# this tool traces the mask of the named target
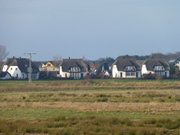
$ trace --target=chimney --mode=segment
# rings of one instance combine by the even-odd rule
[[[69,61],[71,59],[69,56]]]

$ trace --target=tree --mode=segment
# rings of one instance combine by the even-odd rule
[[[2,61],[7,57],[8,53],[6,47],[2,45],[0,45],[0,61]]]
[[[59,56],[54,56],[53,59],[56,64],[61,65],[63,62],[63,58]]]
[[[7,57],[8,53],[6,47],[2,45],[0,45],[0,69],[1,69],[3,64],[3,60]]]
[[[167,55],[160,53],[152,53],[151,56],[151,58],[156,59],[167,60]]]

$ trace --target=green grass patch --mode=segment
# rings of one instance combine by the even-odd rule
[[[0,125],[0,132],[6,134],[28,134],[26,133],[35,134],[48,134],[52,135],[57,134],[63,135],[64,134],[68,134],[72,135],[77,134],[93,134],[91,135],[102,134],[118,135],[120,134],[124,135],[129,134],[145,134],[149,135],[156,134],[178,134],[180,126],[180,119],[170,119],[174,116],[169,117],[169,116],[154,116],[150,114],[138,113],[116,112],[77,112],[72,110],[44,109],[35,109],[37,110],[29,109],[17,109],[15,110],[5,110],[4,113],[1,110]]]

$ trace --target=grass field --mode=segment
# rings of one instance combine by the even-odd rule
[[[180,135],[180,81],[174,80],[157,80],[159,81],[151,80],[82,80],[72,81],[38,81],[34,82],[30,85],[25,81],[0,81],[0,135]]]

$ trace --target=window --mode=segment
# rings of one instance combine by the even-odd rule
[[[80,68],[78,67],[71,67],[69,71],[72,72],[80,72]]]
[[[164,69],[164,67],[162,66],[155,66],[154,69],[154,71],[163,71]]]
[[[126,76],[136,76],[136,73],[134,72],[126,72]]]
[[[48,63],[47,66],[50,67],[51,67],[51,64]]]
[[[125,69],[125,71],[136,71],[136,70],[135,66],[126,66]]]
[[[166,73],[164,72],[155,72],[155,74],[163,77],[163,75],[164,77]]]

